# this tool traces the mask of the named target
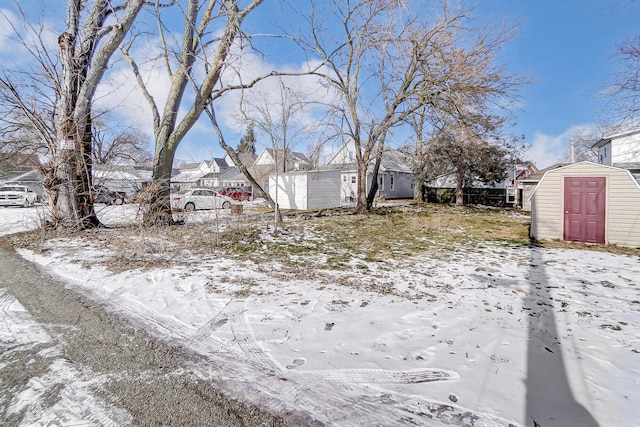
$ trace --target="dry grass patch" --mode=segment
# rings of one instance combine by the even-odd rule
[[[7,236],[8,245],[45,253],[52,248],[60,250],[62,240],[82,263],[106,266],[112,272],[191,264],[195,261],[220,256],[253,262],[257,266],[264,263],[277,262],[287,269],[283,274],[318,274],[320,270],[350,270],[369,274],[369,263],[381,263],[386,260],[403,260],[418,256],[425,256],[454,262],[470,250],[478,250],[490,245],[500,257],[499,246],[531,246],[528,235],[530,220],[528,213],[507,209],[476,208],[429,204],[406,204],[408,205],[380,207],[365,215],[354,215],[350,209],[335,209],[318,212],[292,212],[287,215],[284,226],[275,232],[269,215],[252,216],[246,215],[222,225],[216,222],[185,226],[146,228],[134,226],[83,231],[47,230],[43,229]],[[546,247],[599,250],[640,256],[640,250],[613,246],[589,245],[564,242],[544,242],[537,244]]]

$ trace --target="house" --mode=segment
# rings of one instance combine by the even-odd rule
[[[206,186],[207,187],[216,187],[221,186],[220,174],[230,167],[223,158],[214,158],[211,160],[186,164],[181,166],[178,173],[172,176],[171,181],[171,186],[175,190]]]
[[[269,177],[269,193],[277,202],[280,209],[294,209],[303,210],[322,209],[339,207],[341,203],[341,198],[340,171],[336,170],[322,171],[317,170],[313,171],[308,171],[288,172],[277,174],[271,174]]]
[[[92,165],[92,184],[106,187],[111,190],[116,191],[125,192],[130,199],[135,198],[139,191],[150,182],[152,173],[151,168],[140,167],[129,165]]]
[[[537,240],[556,239],[589,243],[610,244],[640,248],[640,191],[639,176],[634,176],[629,170],[585,161],[570,164],[546,171],[529,197],[531,204],[531,237]]]
[[[598,149],[598,163],[600,164],[628,169],[640,170],[640,129],[605,137],[601,139],[592,146]]]
[[[279,173],[310,170],[313,167],[311,161],[302,153],[289,150],[275,150],[268,148],[264,148],[257,157],[251,166],[248,167],[249,171],[258,184],[264,189],[269,188],[269,176],[276,171],[276,161],[277,159]],[[246,185],[250,184],[245,179],[244,184]]]
[[[378,194],[382,197],[388,199],[413,198],[414,186],[413,173],[404,156],[396,150],[387,149],[383,152],[378,177]],[[357,187],[357,171],[355,155],[356,146],[353,141],[348,141],[341,146],[325,165],[321,166],[319,170],[337,170],[341,172],[340,178],[341,184],[341,198],[345,201],[352,201],[356,197]],[[374,164],[370,164],[366,174],[367,178],[366,189],[370,190]]]
[[[0,183],[25,173],[29,173],[38,169],[41,165],[38,156],[35,154],[26,154],[11,152],[0,151]]]
[[[526,200],[529,194],[525,195],[525,183],[530,179],[531,175],[539,172],[538,168],[531,162],[527,162],[515,165],[514,167],[509,169],[508,174],[506,190],[506,205],[517,207],[524,209],[525,205],[530,203]]]
[[[521,209],[527,211],[531,211],[531,204],[530,197],[533,191],[542,178],[546,172],[562,167],[569,165],[569,163],[557,163],[553,165],[538,171],[530,174],[526,177],[520,178],[518,185],[522,189],[521,194]]]
[[[526,204],[526,185],[530,180],[530,176],[535,175],[538,171],[537,167],[531,162],[518,163],[506,170],[506,177],[504,181],[496,182],[485,182],[479,179],[465,179],[463,186],[463,196],[465,204],[504,205],[524,208]],[[447,203],[454,201],[457,184],[457,175],[454,171],[426,183],[428,202]]]
[[[208,187],[217,188],[223,186],[222,181],[224,174],[230,167],[227,163],[224,158],[213,158],[209,164],[210,168],[210,172],[207,173],[200,178],[197,183],[197,187]]]

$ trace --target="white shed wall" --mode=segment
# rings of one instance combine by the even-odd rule
[[[314,171],[306,173],[307,179],[307,209],[321,209],[339,207],[341,204],[341,171]]]
[[[341,202],[340,198],[341,184],[341,172],[337,171],[316,171],[300,172],[279,174],[276,181],[276,175],[274,174],[269,176],[269,194],[276,199],[276,183],[277,181],[277,202],[281,209],[293,209],[300,210],[321,209],[339,207]]]
[[[531,225],[531,236],[536,239],[562,239],[564,223],[564,178],[568,176],[581,177],[606,177],[605,239],[606,243],[632,247],[640,247],[640,187],[627,170],[585,162],[575,164],[547,172],[538,185],[531,197],[532,210]]]

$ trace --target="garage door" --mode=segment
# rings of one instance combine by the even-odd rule
[[[564,177],[564,209],[565,213],[564,224],[564,240],[591,243],[605,243],[605,197],[606,177]]]

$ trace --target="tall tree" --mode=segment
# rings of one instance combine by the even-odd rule
[[[163,43],[163,60],[170,79],[170,86],[164,107],[159,106],[151,93],[135,59],[129,54],[130,47],[123,49],[123,55],[131,63],[134,74],[142,91],[152,110],[155,141],[155,150],[152,177],[153,192],[149,208],[143,219],[146,225],[169,224],[173,222],[169,197],[171,174],[175,154],[179,144],[187,133],[195,124],[207,106],[235,87],[243,86],[222,81],[223,72],[228,69],[234,46],[238,38],[242,38],[241,26],[246,16],[261,4],[262,0],[250,0],[241,8],[238,0],[210,0],[203,2],[196,0],[185,0],[184,19],[181,43],[176,47],[169,45],[160,7],[156,6],[156,14],[160,31],[160,38]],[[193,98],[182,117],[178,117],[185,95],[185,91],[190,84],[194,91]],[[223,28],[213,29],[214,23],[219,25]]]
[[[492,127],[479,129],[467,126],[456,126],[439,132],[430,144],[426,155],[432,163],[438,165],[440,169],[455,175],[456,183],[456,205],[464,205],[463,189],[466,185],[477,181],[488,182],[502,182],[506,177],[506,173],[509,166],[517,162],[519,138],[502,139],[500,133],[492,132]]]
[[[49,198],[53,216],[57,222],[68,226],[83,227],[99,224],[93,208],[91,193],[92,130],[91,111],[93,96],[107,68],[109,60],[123,40],[145,2],[144,0],[128,0],[118,5],[106,0],[95,0],[92,5],[84,0],[68,0],[67,30],[58,37],[59,55],[61,67],[61,91],[57,109],[56,134],[59,144],[53,155],[53,170],[45,178],[43,184]],[[86,10],[87,14],[83,24],[82,19]]]
[[[485,97],[485,105],[507,98],[511,89],[521,83],[520,79],[510,75],[493,62],[496,54],[511,36],[511,28],[504,25],[490,25],[484,28],[473,28],[469,19],[470,10],[453,7],[443,1],[441,10],[412,10],[401,2],[390,0],[346,2],[334,0],[330,2],[330,14],[335,20],[326,26],[321,18],[327,13],[312,13],[308,19],[311,37],[306,42],[306,46],[325,61],[327,70],[323,75],[328,86],[333,89],[336,97],[327,104],[344,138],[354,141],[357,178],[356,212],[365,212],[371,208],[377,189],[377,176],[389,130],[407,123],[405,119],[416,111],[426,108],[429,114],[459,116],[473,98],[479,106],[479,99]],[[367,193],[367,173],[371,169],[371,186]],[[325,28],[336,28],[327,34]]]
[[[0,84],[3,88],[2,101],[9,107],[14,124],[21,121],[27,124],[24,132],[30,135],[31,142],[40,138],[46,142],[51,161],[44,169],[43,183],[54,225],[68,227],[91,227],[99,224],[93,208],[91,193],[92,127],[91,113],[93,97],[113,54],[126,35],[144,4],[144,0],[127,0],[117,3],[106,0],[68,0],[65,23],[65,31],[59,35],[57,56],[48,50],[43,35],[37,28],[26,25],[36,37],[34,41],[28,41],[28,37],[18,35],[24,46],[34,57],[38,71],[32,74],[31,81],[27,72],[15,72],[5,69]],[[43,99],[39,99],[39,94],[43,94]]]
[[[240,154],[245,154],[256,155],[256,145],[257,141],[255,135],[255,124],[251,119],[248,124],[247,129],[245,134],[242,138],[237,148],[237,152]]]

